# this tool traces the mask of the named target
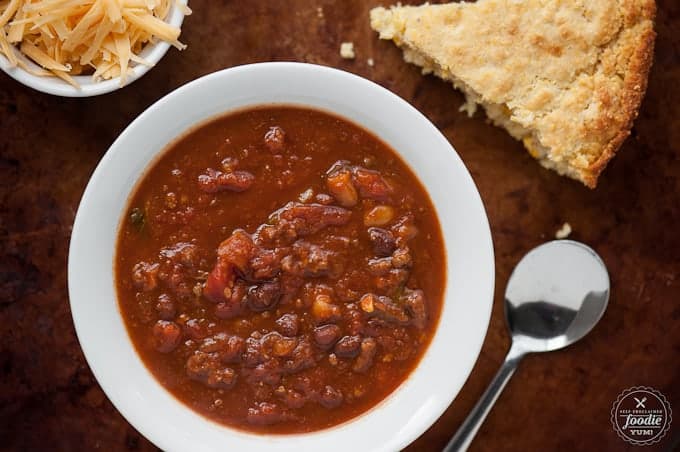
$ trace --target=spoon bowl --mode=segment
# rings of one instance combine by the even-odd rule
[[[523,257],[512,272],[505,294],[505,310],[507,323],[512,339],[512,344],[503,364],[475,407],[444,450],[448,452],[466,450],[524,355],[531,353],[552,351],[563,348],[579,340],[592,330],[604,313],[608,303],[610,284],[608,273],[602,260],[592,249],[581,243],[569,240],[557,240],[540,245]]]
[[[556,240],[542,245],[534,249],[522,258],[511,275],[505,294],[505,311],[508,326],[513,339],[513,346],[525,352],[541,352],[557,350],[578,341],[590,331],[600,319],[606,308],[609,296],[609,277],[605,266],[600,258],[592,249],[581,243],[569,240]]]

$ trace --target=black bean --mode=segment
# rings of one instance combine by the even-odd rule
[[[368,229],[369,238],[373,246],[373,251],[377,256],[384,257],[390,256],[396,248],[396,240],[393,234],[388,230],[376,227],[372,227]]]
[[[342,333],[340,327],[334,324],[328,324],[314,328],[314,339],[317,345],[323,350],[329,349],[339,340]]]
[[[286,336],[292,337],[297,335],[299,327],[299,320],[296,314],[287,313],[283,315],[278,319],[276,321],[277,328],[280,333]]]
[[[266,282],[256,286],[252,286],[248,289],[247,298],[248,307],[252,310],[257,312],[269,310],[275,307],[278,303],[282,295],[281,288],[278,281],[275,280],[270,282]]]
[[[335,344],[334,351],[337,356],[343,358],[352,358],[358,355],[361,344],[361,336],[344,336]]]

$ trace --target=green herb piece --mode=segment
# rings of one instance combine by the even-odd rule
[[[145,215],[143,210],[139,208],[133,208],[130,213],[129,218],[131,223],[138,231],[142,230],[145,224]]]

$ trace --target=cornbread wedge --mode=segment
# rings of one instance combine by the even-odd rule
[[[601,172],[629,134],[645,91],[652,58],[655,33],[653,27],[655,4],[652,0],[479,0],[473,3],[374,8],[370,15],[372,28],[380,33],[380,38],[393,40],[404,51],[404,60],[422,67],[424,73],[432,73],[451,82],[466,95],[467,103],[462,107],[471,115],[478,105],[483,106],[489,118],[523,143],[528,150],[543,166],[580,181],[593,189]]]

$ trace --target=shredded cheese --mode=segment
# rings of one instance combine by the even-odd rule
[[[134,65],[140,64],[150,66],[139,54],[147,42],[166,41],[182,51],[186,46],[179,41],[180,29],[165,22],[173,1],[185,16],[191,14],[191,10],[177,0],[0,0],[0,54],[4,55],[13,66],[18,66],[36,75],[49,75],[58,77],[73,85],[78,86],[72,76],[91,74],[95,81],[120,77],[120,85],[124,85]],[[32,69],[16,54],[17,50],[45,70]]]

